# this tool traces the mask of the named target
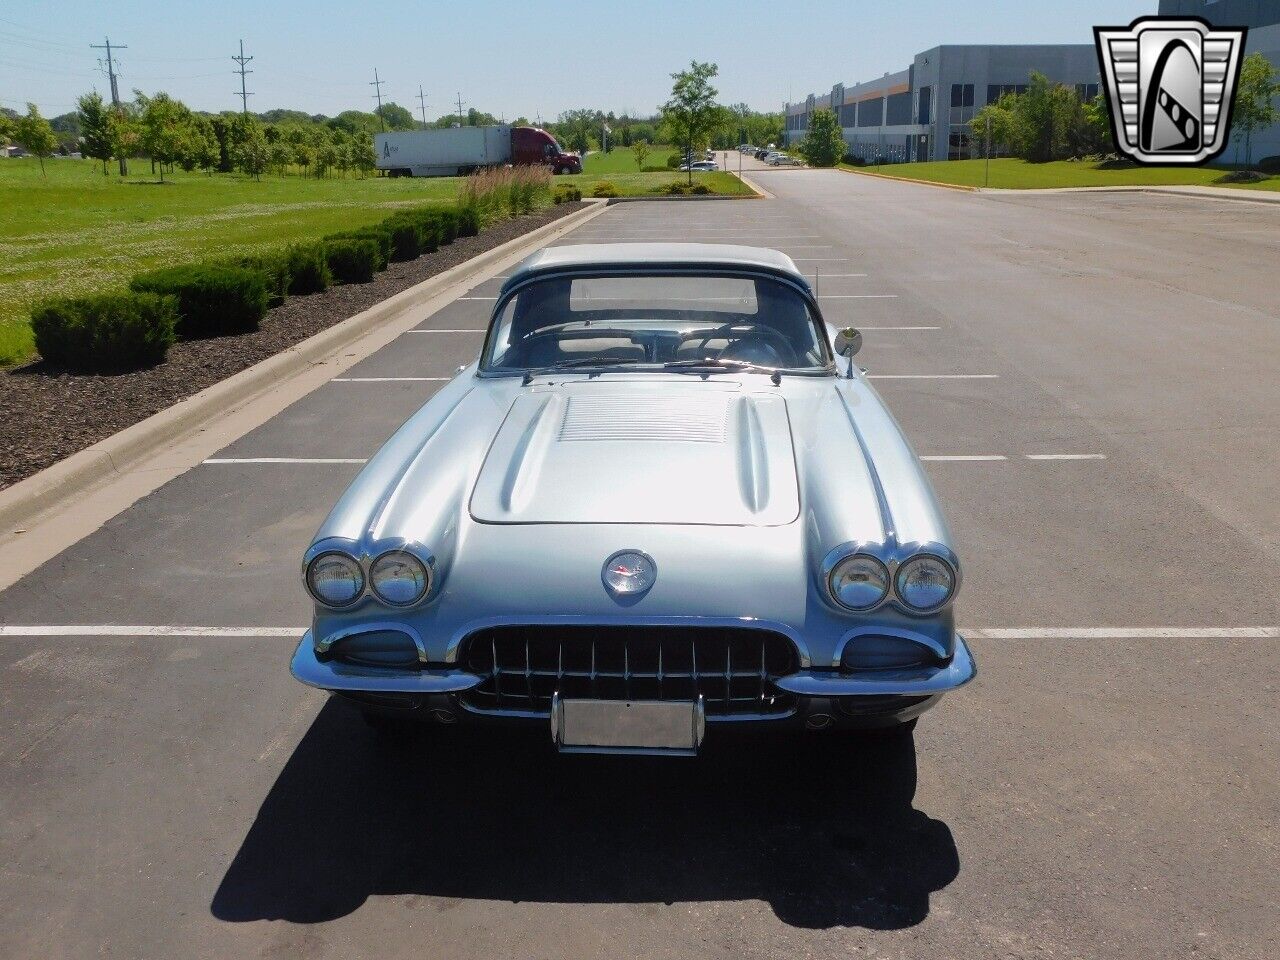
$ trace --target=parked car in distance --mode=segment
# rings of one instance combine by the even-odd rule
[[[766,148],[759,148],[754,153],[754,157],[758,160],[764,160],[768,156],[771,151]]]
[[[713,160],[702,160],[691,163],[681,164],[680,171],[685,172],[691,170],[697,172],[703,172],[718,171],[720,168],[719,164]]]
[[[772,166],[802,166],[804,162],[799,159],[786,153],[775,152],[766,157],[765,162]]]
[[[482,725],[495,737],[522,724],[540,724],[560,752],[693,755],[705,738],[781,729],[799,735],[873,727],[902,728],[977,673],[952,611],[961,571],[945,521],[924,470],[882,400],[854,361],[862,334],[828,328],[809,282],[789,256],[748,246],[630,243],[548,246],[518,266],[500,289],[480,356],[419,409],[364,467],[322,524],[302,559],[302,580],[315,606],[290,668],[299,681],[350,698],[378,731],[395,730],[403,720]]]

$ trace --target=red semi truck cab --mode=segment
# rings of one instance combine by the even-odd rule
[[[512,127],[511,132],[511,163],[549,166],[555,174],[570,173],[575,174],[582,172],[582,161],[579,155],[565,152],[552,135],[543,129],[531,127]]]

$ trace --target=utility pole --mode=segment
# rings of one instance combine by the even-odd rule
[[[380,121],[382,132],[386,132],[385,120],[383,116],[380,87],[385,81],[380,81],[376,67],[375,69],[375,80],[368,84],[375,87],[375,97],[377,101],[377,113]]]
[[[90,45],[91,49],[104,49],[106,53],[106,65],[110,84],[112,104],[117,109],[120,105],[117,80],[115,69],[116,66],[108,36],[104,41],[104,45]],[[122,177],[127,175],[127,160],[122,154],[119,158],[119,172]],[[119,45],[114,49],[128,49],[126,45]]]
[[[459,126],[463,126],[465,122],[463,114],[463,105],[464,105],[459,92],[458,92],[456,102],[459,120]]]
[[[254,71],[246,69],[246,64],[255,58],[252,56],[245,57],[243,47],[243,40],[239,40],[239,55],[231,58],[238,63],[239,67],[238,71],[232,71],[239,73],[241,80],[241,88],[240,95],[242,99],[242,113],[247,115],[247,96],[254,94],[246,90],[246,75]]]
[[[420,102],[424,129],[428,129],[428,124],[425,106],[425,94],[420,83],[418,99],[419,98]]]
[[[986,148],[985,149],[985,171],[984,186],[989,187],[989,176],[991,143],[991,116],[988,111],[986,118],[985,129]]]

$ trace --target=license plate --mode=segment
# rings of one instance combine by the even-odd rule
[[[561,753],[592,753],[693,756],[697,753],[705,731],[705,712],[701,696],[697,701],[618,701],[579,699],[562,699],[556,693],[551,704],[551,729],[553,741]]]

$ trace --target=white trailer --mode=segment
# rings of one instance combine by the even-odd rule
[[[507,125],[464,127],[374,134],[378,168],[391,171],[392,175],[435,176],[454,176],[468,173],[477,168],[511,163],[512,145],[511,127]]]

